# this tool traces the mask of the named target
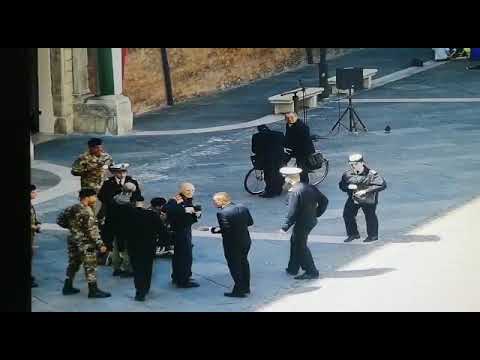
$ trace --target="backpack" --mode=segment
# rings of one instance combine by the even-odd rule
[[[70,222],[73,218],[76,212],[77,207],[78,206],[75,205],[68,207],[60,212],[60,213],[57,217],[56,223],[61,227],[67,229],[71,228],[70,227]]]

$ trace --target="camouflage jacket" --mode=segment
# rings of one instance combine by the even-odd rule
[[[37,217],[36,212],[32,204],[31,207],[31,238],[33,239],[35,235],[37,227],[37,225],[41,224]]]
[[[87,248],[87,247],[92,248],[98,247],[103,245],[100,235],[97,220],[92,209],[91,208],[80,203],[75,205],[73,211],[73,216],[70,222],[70,240],[77,242],[81,246]]]
[[[81,188],[92,188],[98,192],[106,178],[106,169],[102,168],[106,165],[109,166],[113,164],[112,156],[107,153],[104,153],[99,157],[91,155],[88,151],[77,158],[72,165],[72,169],[71,171],[73,175],[81,177]]]

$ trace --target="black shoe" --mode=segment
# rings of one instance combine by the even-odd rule
[[[224,293],[224,296],[228,297],[241,298],[245,298],[246,296],[246,294],[242,292],[232,292],[234,291],[228,293]]]
[[[298,274],[298,271],[295,272],[291,271],[287,268],[285,270],[288,275],[295,276]]]
[[[357,239],[360,239],[360,235],[350,235],[352,236],[348,236],[348,238],[344,240],[345,243],[350,242]]]
[[[79,293],[81,291],[78,289],[73,287],[73,280],[71,279],[66,279],[64,283],[64,286],[62,290],[62,294],[65,295],[71,295]]]
[[[319,278],[319,274],[312,274],[304,273],[304,274],[297,276],[293,279],[300,280],[304,280],[317,279]]]
[[[33,279],[31,283],[31,288],[35,288],[39,286]]]
[[[121,276],[123,273],[123,271],[119,269],[115,269],[117,270],[114,270],[112,275],[115,276]]]
[[[377,236],[373,236],[371,237],[369,236],[362,242],[366,243],[376,241],[378,240],[378,237]]]
[[[250,294],[251,293],[250,289],[247,289],[243,292],[246,294]]]
[[[134,275],[134,273],[129,271],[123,271],[120,275],[121,278],[126,278],[133,277]]]
[[[137,293],[136,292],[135,301],[139,301],[141,302],[145,301],[145,294]]]
[[[105,292],[99,289],[98,288],[96,283],[89,283],[88,285],[89,289],[88,298],[106,298],[111,296],[111,294],[107,292]]]
[[[180,288],[195,288],[201,286],[197,283],[192,281],[188,281],[187,283],[183,283],[183,284],[176,283],[177,287]]]

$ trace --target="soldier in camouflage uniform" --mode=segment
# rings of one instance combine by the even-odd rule
[[[93,138],[88,141],[88,151],[78,157],[72,165],[72,169],[71,171],[72,175],[81,177],[81,189],[88,188],[94,189],[98,195],[98,193],[103,183],[107,177],[106,172],[109,166],[113,164],[113,159],[108,153],[104,152],[102,139],[97,138]],[[102,203],[98,200],[93,212],[100,218],[104,217],[99,214]]]
[[[84,267],[89,289],[88,298],[100,298],[111,297],[110,293],[101,291],[97,286],[96,271],[97,262],[96,253],[98,247],[102,253],[107,251],[100,237],[96,218],[93,212],[93,207],[96,201],[96,190],[87,188],[80,191],[79,196],[81,202],[70,208],[69,229],[71,233],[68,239],[68,249],[69,263],[66,272],[67,277],[62,291],[64,295],[70,295],[78,293],[80,290],[73,287],[73,280],[81,265]]]
[[[33,257],[34,249],[34,243],[35,235],[36,233],[40,233],[40,224],[41,224],[37,217],[33,204],[31,204],[31,237],[32,255]],[[31,188],[31,200],[33,200],[37,197],[36,186],[32,184],[30,188]],[[31,288],[38,287],[38,285],[35,281],[35,277],[31,275]]]

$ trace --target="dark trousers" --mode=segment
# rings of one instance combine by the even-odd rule
[[[361,208],[365,216],[366,220],[367,229],[367,233],[369,237],[378,237],[378,219],[376,215],[376,204],[370,205],[363,205],[355,204],[352,199],[349,198],[345,204],[343,215],[344,220],[346,228],[347,236],[355,236],[359,235],[358,229],[356,221],[356,217],[360,208]]]
[[[264,174],[266,186],[265,191],[267,193],[275,195],[281,195],[283,188],[284,180],[283,176],[279,173],[280,166],[276,164],[265,164],[264,169]]]
[[[183,229],[175,232],[174,239],[174,254],[172,258],[172,281],[178,284],[183,284],[187,283],[192,275],[191,269],[193,260],[192,249],[192,235],[190,227],[189,229]]]
[[[309,170],[307,164],[307,159],[302,158],[298,157],[300,158],[296,158],[296,161],[297,167],[302,169],[303,170],[300,174],[300,181],[303,183],[309,184],[309,178],[308,174]]]
[[[115,224],[113,220],[112,216],[106,215],[105,219],[105,223],[100,228],[100,232],[102,240],[109,250],[112,250],[115,236]]]
[[[134,283],[137,293],[145,295],[149,292],[151,283],[152,270],[153,266],[154,258],[154,248],[153,244],[148,244],[142,249],[130,249],[130,260],[131,264],[134,274]]]
[[[290,257],[288,265],[288,271],[292,273],[297,273],[301,267],[306,273],[313,275],[318,275],[318,271],[316,267],[312,256],[307,244],[308,237],[315,225],[311,226],[300,224],[296,224],[293,229],[293,231],[290,240]]]
[[[242,293],[250,290],[250,269],[248,259],[248,255],[250,248],[250,244],[240,245],[235,244],[235,246],[228,244],[224,240],[223,244],[224,248],[225,259],[226,258],[230,273],[233,279],[235,284],[232,292],[238,292]]]

